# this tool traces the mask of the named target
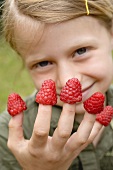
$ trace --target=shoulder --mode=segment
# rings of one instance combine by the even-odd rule
[[[107,105],[111,105],[113,108],[113,85],[111,85],[106,93]],[[110,124],[112,129],[113,129],[113,119],[112,119]]]
[[[109,105],[113,106],[113,85],[111,85],[106,93],[107,105]]]

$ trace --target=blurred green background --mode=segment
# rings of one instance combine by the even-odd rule
[[[14,92],[18,93],[23,97],[24,97],[32,93],[34,89],[34,85],[33,85],[31,80],[26,70],[23,66],[22,62],[19,56],[12,50],[11,49],[5,42],[5,41],[1,36],[0,38],[0,113],[6,109],[7,103],[7,98],[10,93]]]

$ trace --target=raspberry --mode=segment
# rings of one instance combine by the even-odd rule
[[[44,83],[43,83],[41,88],[39,92],[37,93],[36,98],[36,102],[44,105],[55,105],[57,102],[57,98],[56,89],[55,82],[53,80],[49,79],[50,80],[45,80]]]
[[[80,102],[82,99],[81,85],[78,79],[76,78],[71,78],[73,79],[69,79],[66,83],[66,84],[62,89],[60,95],[60,100],[66,103],[73,104],[77,102]]]
[[[102,124],[102,125],[107,126],[108,126],[110,122],[113,117],[113,107],[109,106],[106,106],[102,112],[96,115],[96,120]]]
[[[104,103],[105,97],[101,92],[97,92],[95,93],[89,98],[85,101],[83,103],[85,109],[88,113],[95,114],[99,113],[103,110],[104,106]]]
[[[7,110],[11,116],[14,116],[22,112],[27,109],[27,108],[26,104],[20,96],[20,95],[17,94],[17,93],[13,93],[9,95],[8,98],[7,106]]]

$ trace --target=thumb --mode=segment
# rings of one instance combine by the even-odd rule
[[[23,118],[24,116],[22,112],[20,113],[19,114],[14,116],[15,117],[12,117],[9,123],[9,133],[8,142],[7,144],[10,150],[14,150],[14,148],[17,148],[17,145],[24,140],[23,132],[23,128],[22,126],[23,122]]]

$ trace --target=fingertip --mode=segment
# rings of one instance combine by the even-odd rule
[[[84,118],[88,121],[93,121],[93,123],[96,119],[96,114],[92,114],[87,112],[86,110],[85,113]]]
[[[24,137],[23,132],[23,125],[22,127],[23,123],[23,113],[22,112],[17,115],[13,116],[9,122],[9,127],[8,125],[9,129],[9,132],[8,143],[10,147],[11,148],[15,149],[15,148],[19,142],[23,141]]]
[[[23,112],[20,113],[12,117],[9,123],[9,127],[10,125],[17,126],[21,126],[23,121]]]

